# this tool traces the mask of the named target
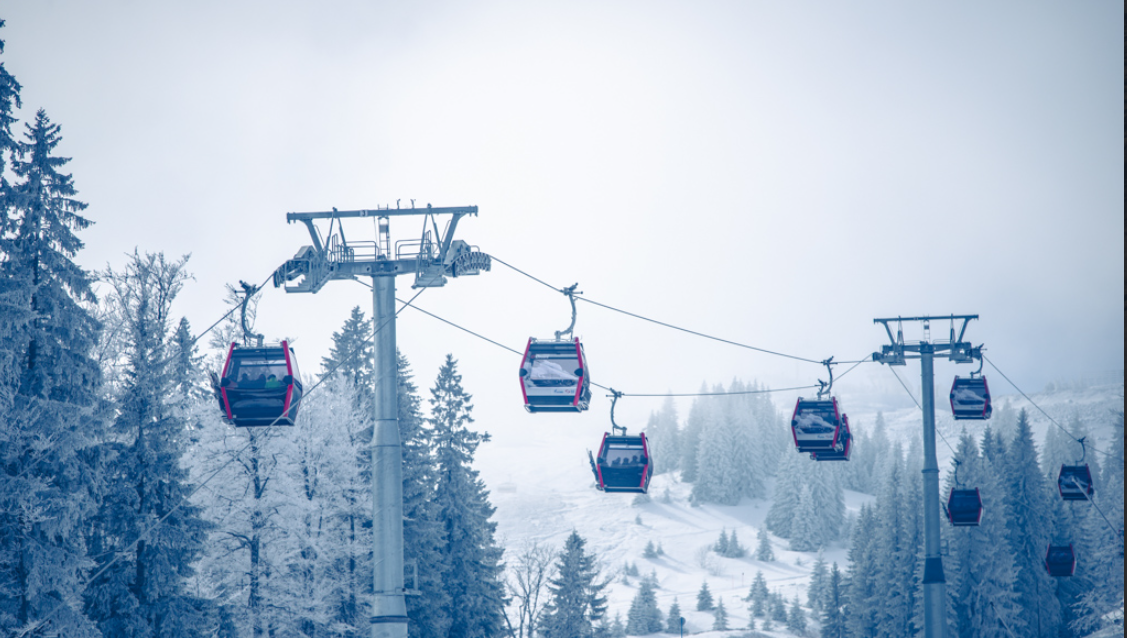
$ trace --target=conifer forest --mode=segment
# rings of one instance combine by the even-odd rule
[[[1123,635],[1124,414],[1122,360],[1110,377],[1060,383],[1029,393],[1010,380],[1016,367],[1032,365],[1000,347],[984,352],[956,335],[958,316],[950,315],[950,360],[980,367],[947,394],[938,372],[936,396],[927,395],[910,364],[901,374],[905,345],[947,339],[947,322],[917,342],[894,337],[884,350],[848,361],[792,356],[803,342],[721,338],[705,331],[710,324],[704,285],[659,299],[593,302],[550,266],[488,255],[486,232],[475,236],[483,248],[445,237],[439,275],[411,271],[419,288],[492,268],[488,277],[510,277],[513,297],[480,299],[519,316],[541,302],[574,327],[589,312],[612,313],[651,342],[649,355],[624,362],[607,354],[613,343],[550,329],[532,338],[522,353],[470,309],[431,316],[445,357],[422,360],[407,348],[395,349],[398,446],[402,471],[402,595],[411,638],[620,638],[625,636],[924,638],[932,611],[925,608],[925,586],[942,582],[942,634],[952,638],[1108,638]],[[185,307],[199,270],[226,257],[203,246],[189,255],[141,244],[98,269],[80,265],[95,223],[52,106],[24,104],[28,77],[5,60],[5,36],[18,26],[0,14],[0,636],[5,638],[365,638],[379,625],[373,577],[390,549],[380,546],[373,474],[381,436],[376,310],[357,304],[347,314],[329,316],[305,296],[330,346],[320,353],[288,334],[260,334],[267,296],[292,292],[302,252],[274,271],[274,287],[237,284],[239,272],[217,295],[222,314]],[[750,366],[741,378],[707,378],[678,368],[684,343],[785,358],[787,365],[804,366],[802,385],[781,384]],[[356,258],[341,218],[323,236],[335,268]],[[239,420],[267,403],[239,402],[236,391],[276,391],[286,410]],[[232,362],[271,350],[273,367],[256,379],[236,377]],[[669,387],[650,393],[629,378],[630,366],[668,372]],[[480,406],[502,393],[528,421],[510,425]],[[485,378],[469,363],[482,355],[505,357],[509,377]],[[939,470],[920,472],[929,463],[920,431],[926,408]],[[535,412],[598,412],[598,433],[570,417]],[[870,369],[891,386],[894,400],[863,383]],[[927,552],[927,516],[938,516],[937,555]],[[928,513],[927,476],[939,476],[939,507]],[[585,259],[604,259],[628,278],[630,262],[593,251]],[[803,429],[807,418],[829,425],[823,442],[816,429]],[[400,288],[396,314],[419,294]],[[418,313],[398,315],[401,321],[432,322]],[[554,256],[559,246],[547,240],[538,249]]]

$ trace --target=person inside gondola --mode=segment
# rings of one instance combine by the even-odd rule
[[[243,387],[247,387],[250,381],[249,376],[244,372],[239,379],[238,386]]]
[[[283,385],[277,378],[275,374],[270,374],[265,381],[264,387],[267,389],[279,389],[283,387]]]

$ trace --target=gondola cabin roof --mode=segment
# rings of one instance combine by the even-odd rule
[[[842,423],[841,415],[836,397],[828,399],[807,399],[801,398],[797,400],[791,423],[792,433],[796,447],[799,452],[833,452],[837,449]]]
[[[240,427],[268,426],[273,425],[291,426],[296,424],[303,387],[296,356],[286,340],[262,347],[244,347],[232,342],[219,381],[218,394],[225,419]]]
[[[1088,500],[1094,493],[1094,487],[1091,473],[1088,465],[1063,465],[1058,475],[1058,490],[1062,498],[1067,501],[1078,500]]]
[[[1050,576],[1055,577],[1070,577],[1074,574],[1076,563],[1075,553],[1072,544],[1066,545],[1049,545],[1046,555],[1045,562],[1046,569]]]
[[[951,488],[945,509],[951,526],[979,526],[983,510],[979,488],[969,489],[963,489]]]
[[[590,400],[590,379],[583,346],[578,338],[570,340],[540,340],[529,338],[519,372],[525,408],[530,412],[577,412],[587,410]]]
[[[990,418],[992,411],[992,405],[988,385],[985,377],[979,377],[961,378],[956,376],[954,380],[950,394],[950,400],[953,417],[957,420],[985,420]]]
[[[645,435],[617,435],[605,433],[597,457],[591,460],[597,488],[608,493],[646,493],[653,473],[653,462]]]

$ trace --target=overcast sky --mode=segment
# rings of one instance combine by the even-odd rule
[[[120,265],[131,249],[193,255],[179,309],[199,331],[221,316],[224,283],[261,280],[309,240],[304,227],[285,223],[285,213],[403,204],[478,205],[480,217],[463,219],[456,236],[557,286],[575,284],[594,300],[723,337],[812,359],[854,360],[879,349],[886,338],[873,317],[977,312],[968,336],[1017,382],[1034,391],[1059,378],[1124,368],[1122,6],[1106,2],[901,3],[897,2],[569,2],[565,3],[191,2],[8,0],[2,6],[5,67],[21,82],[25,121],[41,106],[64,129],[61,147],[93,225],[77,261],[91,270]],[[816,366],[715,344],[581,304],[577,324],[595,381],[630,393],[688,392],[737,377],[782,387],[826,376]],[[425,389],[447,351],[458,357],[483,427],[554,425],[602,431],[610,402],[600,395],[583,418],[523,414],[516,372],[520,358],[407,309],[398,323],[399,343]],[[492,272],[422,292],[418,305],[515,348],[568,325],[566,298],[495,264]],[[333,282],[315,296],[265,292],[258,326],[271,338],[292,337],[307,372],[314,370],[353,305],[371,309],[370,291],[356,283]],[[869,363],[834,387],[843,400],[872,383],[896,384],[884,367]],[[659,400],[627,399],[619,420],[640,425]],[[392,220],[392,241],[418,237],[420,222]],[[938,363],[939,392],[971,367]],[[374,239],[370,221],[346,226],[350,239]],[[401,299],[413,294],[406,276],[397,282]],[[994,375],[996,393],[1012,391]]]

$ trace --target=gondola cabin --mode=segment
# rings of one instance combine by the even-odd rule
[[[1080,500],[1088,500],[1094,493],[1094,487],[1092,477],[1088,465],[1062,465],[1058,478],[1058,489],[1062,498],[1067,501]]]
[[[266,426],[273,425],[291,426],[296,424],[303,387],[294,351],[285,340],[278,345],[263,347],[241,347],[232,342],[219,381],[218,393],[225,418],[238,427]]]
[[[852,438],[847,415],[842,414],[842,426],[837,445],[833,451],[820,451],[811,453],[812,458],[816,461],[848,461],[851,452],[852,442]]]
[[[1075,553],[1071,544],[1067,545],[1050,545],[1047,551],[1045,561],[1046,570],[1051,577],[1070,577],[1074,574],[1076,563]]]
[[[963,489],[951,488],[945,510],[951,526],[979,526],[983,510],[981,498],[978,488],[970,489]]]
[[[950,401],[953,415],[956,420],[985,420],[991,418],[992,408],[989,390],[985,377],[979,377],[961,378],[956,376],[954,380],[950,395]]]
[[[571,340],[538,340],[529,338],[519,374],[525,407],[529,412],[577,412],[587,410],[590,400],[590,382],[583,347],[578,338]]]
[[[792,416],[792,433],[796,447],[799,452],[827,452],[832,453],[837,449],[842,421],[836,398],[823,400],[799,398]]]
[[[653,473],[653,465],[645,435],[616,435],[608,433],[604,435],[597,457],[591,459],[592,468],[595,475],[597,489],[609,493],[646,493]]]

